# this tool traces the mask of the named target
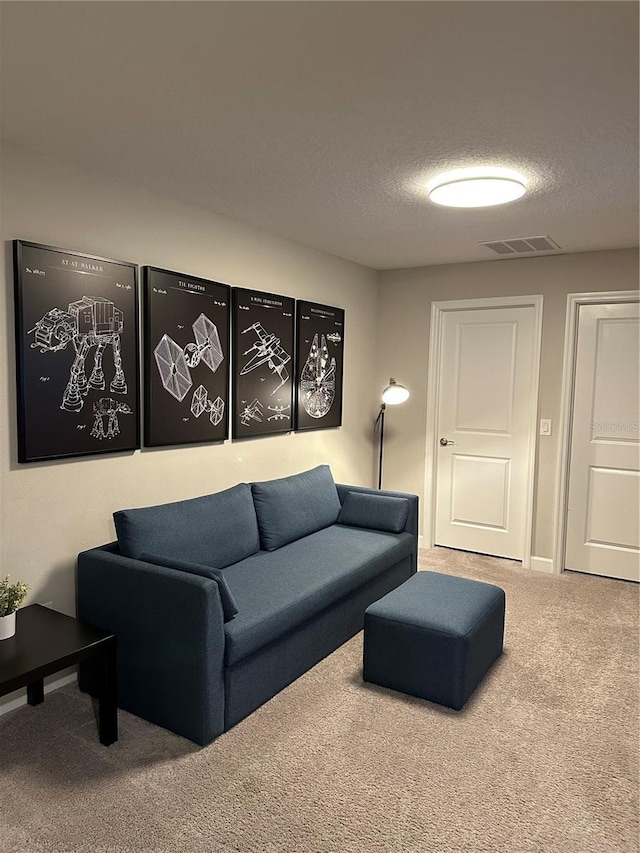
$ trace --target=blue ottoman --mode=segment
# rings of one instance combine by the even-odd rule
[[[462,708],[492,664],[502,652],[505,614],[505,592],[497,586],[455,576],[421,571],[365,610],[363,680],[444,705],[457,710]]]

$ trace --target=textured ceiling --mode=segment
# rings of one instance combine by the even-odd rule
[[[638,3],[624,2],[389,2],[2,2],[2,136],[10,141],[249,223],[331,253],[379,269],[496,258],[476,242],[548,234],[569,252],[635,246],[638,241]],[[435,207],[425,198],[424,185],[438,172],[463,166],[495,164],[517,169],[530,179],[530,191],[524,200],[499,208],[468,211]]]

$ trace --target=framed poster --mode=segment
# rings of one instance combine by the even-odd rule
[[[25,462],[135,449],[139,447],[138,313],[137,268],[133,264],[17,240],[14,244],[18,413],[18,462]]]
[[[342,423],[343,364],[344,348],[344,309],[298,300],[296,326],[296,431],[337,427]]]
[[[292,428],[294,325],[294,299],[264,292],[233,288],[233,439],[289,432]]]
[[[224,284],[148,266],[144,268],[144,442],[147,446],[170,445],[199,442],[222,441],[228,437],[230,304],[230,288]]]

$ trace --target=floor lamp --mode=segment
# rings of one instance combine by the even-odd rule
[[[378,490],[382,488],[383,455],[385,410],[387,405],[397,405],[406,401],[410,397],[410,392],[404,385],[398,384],[394,378],[390,378],[389,383],[384,389],[381,396],[381,404],[379,413],[375,423],[374,431],[379,431],[380,435],[379,442]]]

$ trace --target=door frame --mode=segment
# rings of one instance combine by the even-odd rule
[[[565,327],[565,338],[561,393],[561,403],[559,432],[560,440],[560,456],[556,481],[556,492],[558,496],[555,520],[555,534],[553,560],[553,570],[556,575],[564,572],[566,541],[566,521],[570,470],[571,440],[577,346],[579,309],[583,305],[635,303],[640,299],[639,291],[623,291],[572,293],[567,294],[567,303]]]
[[[432,302],[431,309],[427,399],[426,445],[423,530],[425,547],[433,549],[435,542],[436,460],[438,439],[436,430],[439,401],[438,393],[440,370],[440,356],[444,315],[453,311],[518,307],[530,307],[534,309],[534,342],[533,365],[534,370],[531,405],[529,420],[530,427],[527,454],[527,491],[522,564],[526,569],[530,567],[533,530],[533,519],[538,403],[542,332],[543,296],[539,294],[528,296],[507,296]]]

